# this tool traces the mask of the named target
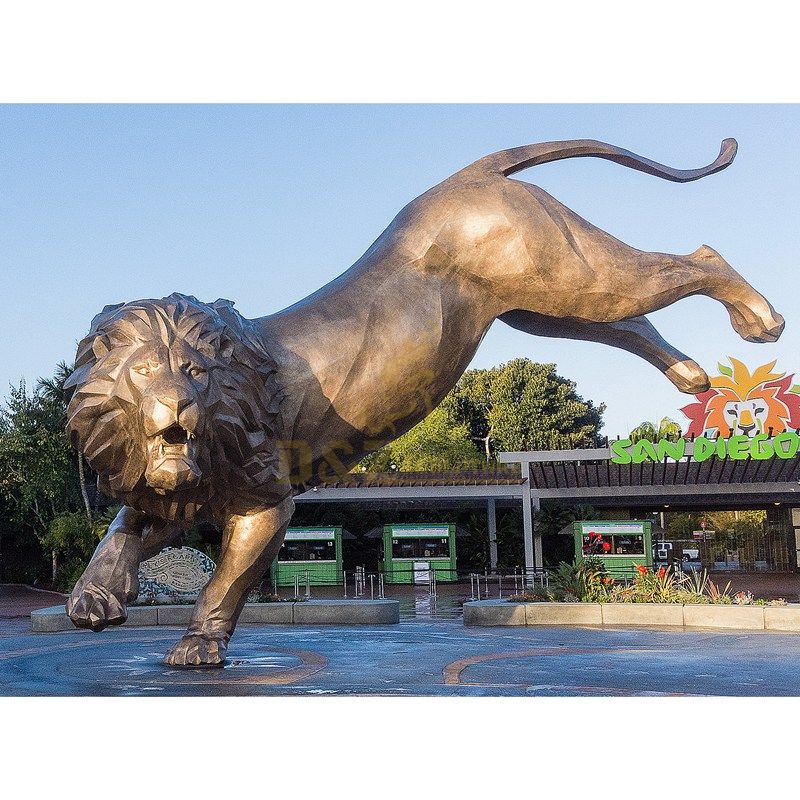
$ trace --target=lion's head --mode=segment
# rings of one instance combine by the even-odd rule
[[[280,397],[276,382],[276,367],[252,324],[237,313],[230,301],[219,300],[209,306],[189,296],[175,294],[160,300],[144,300],[105,308],[92,322],[90,333],[80,342],[74,372],[66,387],[71,394],[68,409],[68,428],[72,441],[100,476],[101,489],[133,506],[172,518],[191,518],[200,505],[237,493],[262,493],[279,481],[279,460],[276,441]]]
[[[741,435],[753,436],[760,433],[779,433],[800,426],[800,396],[793,390],[792,383],[793,376],[774,372],[775,361],[759,366],[751,373],[744,363],[731,357],[732,368],[719,365],[724,372],[710,379],[712,388],[696,396],[696,402],[681,409],[691,422],[687,435],[699,435],[718,432],[721,436]]]

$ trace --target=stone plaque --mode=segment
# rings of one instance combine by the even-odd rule
[[[138,577],[140,587],[137,602],[163,602],[195,599],[216,568],[215,563],[205,554],[195,549],[186,547],[164,549],[156,556],[140,564]]]

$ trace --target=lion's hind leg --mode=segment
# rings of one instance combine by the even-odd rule
[[[613,323],[596,323],[570,319],[555,318],[519,310],[504,314],[499,319],[512,327],[534,335],[593,341],[626,350],[646,360],[662,372],[681,392],[695,394],[707,390],[710,384],[707,374],[695,361],[665,341],[646,317],[642,316]]]

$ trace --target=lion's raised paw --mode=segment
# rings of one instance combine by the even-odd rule
[[[127,611],[124,602],[106,588],[92,583],[88,583],[74,593],[68,600],[66,606],[67,614],[75,626],[81,628],[89,628],[95,631],[100,631],[110,625],[120,625],[127,620]]]
[[[164,659],[164,663],[169,666],[197,668],[222,667],[225,659],[227,644],[224,640],[206,637],[199,634],[187,634],[171,649]]]

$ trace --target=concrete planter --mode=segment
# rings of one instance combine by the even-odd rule
[[[785,606],[768,606],[764,608],[764,613],[765,629],[777,631],[800,631],[800,604],[794,604]]]
[[[676,626],[683,627],[684,623],[683,606],[678,604],[659,604],[607,603],[601,605],[603,625],[612,626],[626,626],[633,625],[646,627],[655,626]]]
[[[246,604],[240,618],[240,623],[273,624],[285,624],[378,625],[399,623],[399,602],[395,600],[312,600],[297,602]],[[128,608],[128,617],[124,625],[128,627],[161,626],[177,626],[184,627],[189,623],[193,608],[189,605],[133,606]],[[35,632],[54,632],[76,630],[62,605],[37,610],[31,613],[31,630]]]
[[[167,605],[163,606],[152,606],[152,610],[156,611],[157,615],[157,621],[151,624],[166,626],[187,626],[190,620],[192,609],[192,605]],[[128,611],[129,613],[127,624],[132,626],[137,624],[130,612],[138,607],[129,607]]]
[[[76,629],[67,615],[63,605],[36,610],[31,613],[31,630],[35,632],[56,632]],[[132,626],[152,626],[158,624],[157,608],[149,606],[135,606],[128,609],[128,618],[125,624]]]
[[[765,606],[685,605],[684,610],[684,624],[688,627],[723,628],[729,628],[749,630],[763,630],[765,626]]]
[[[322,600],[294,603],[294,624],[325,625],[360,625],[393,624],[399,623],[399,601],[383,600],[368,601],[353,599],[343,599],[339,600]]]
[[[602,625],[602,615],[601,604],[587,603],[525,603],[525,624],[530,626],[535,625],[556,625],[595,626]]]
[[[527,625],[673,627],[689,627],[740,630],[756,630],[800,632],[800,603],[781,606],[697,605],[613,603],[603,604],[581,603],[515,603],[499,600],[470,601],[464,604],[464,624],[488,626]]]
[[[526,625],[526,604],[518,603],[512,603],[502,600],[488,600],[477,602],[468,602],[463,605],[464,624],[470,626],[521,625]]]
[[[246,604],[239,619],[240,623],[281,624],[293,624],[295,621],[294,609],[297,603],[283,602],[270,603]]]

